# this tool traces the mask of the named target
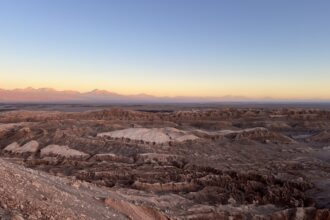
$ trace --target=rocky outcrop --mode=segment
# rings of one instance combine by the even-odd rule
[[[230,211],[209,211],[205,210],[205,213],[193,214],[189,214],[182,219],[197,220],[203,219],[214,220],[222,220],[241,219],[245,220],[249,219],[254,220],[308,220],[330,220],[330,211],[325,209],[317,209],[313,207],[309,207],[307,208],[286,209],[281,211],[276,211],[269,214],[260,214],[248,213],[241,211],[237,210],[229,212]]]
[[[104,153],[102,154],[97,154],[90,158],[90,161],[109,161],[116,162],[129,163],[133,163],[134,161],[134,159],[132,158],[123,156],[110,153]]]
[[[153,208],[140,205],[136,205],[131,203],[124,200],[118,200],[110,198],[105,199],[105,204],[114,209],[119,211],[123,214],[127,216],[132,220],[161,220],[169,220],[169,218],[165,215],[162,213]]]
[[[10,130],[19,126],[20,126],[19,122],[18,124],[13,123],[15,124],[4,124],[0,123],[0,139],[6,136],[10,131]]]
[[[148,143],[156,143],[158,144],[172,142],[170,141],[177,142],[182,142],[188,140],[194,140],[198,138],[198,137],[185,131],[180,130],[173,128],[168,127],[166,128],[132,128],[110,132],[102,133],[98,134],[98,136],[103,137],[105,136],[113,138],[125,138],[133,140],[141,140]]]
[[[268,129],[261,127],[256,127],[258,128],[253,128],[245,129],[237,131],[223,131],[225,137],[229,138],[233,140],[241,140],[245,139],[259,141],[264,142],[283,143],[287,144],[294,143],[296,142],[292,139],[284,135],[269,131]]]
[[[7,152],[11,152],[11,153],[15,151],[20,148],[20,145],[16,142],[13,143],[4,148],[4,151]]]
[[[183,182],[162,183],[145,183],[137,181],[136,180],[132,186],[134,188],[147,191],[158,192],[189,192],[198,190],[201,187],[198,185],[193,183]]]
[[[39,149],[39,144],[38,142],[33,140],[27,143],[22,146],[18,145],[19,144],[15,142],[7,146],[4,150],[6,152],[8,152],[14,154],[35,154]]]
[[[329,220],[330,218],[330,210],[328,209],[317,209],[314,207],[301,208],[303,207],[299,208],[291,209],[287,209],[272,213],[268,215],[262,215],[254,216],[253,219],[264,220],[269,220],[267,219],[276,220],[286,220],[290,219],[301,220]]]
[[[330,143],[330,131],[323,131],[319,133],[308,138],[309,141],[311,141],[323,143]]]
[[[141,154],[137,155],[137,162],[140,163],[150,163],[167,164],[171,164],[174,162],[175,162],[179,163],[184,161],[184,158],[180,156],[176,155],[167,154],[153,153],[143,153],[145,154]]]
[[[67,146],[52,145],[48,145],[48,146],[42,149],[41,148],[40,155],[42,157],[53,156],[57,156],[67,158],[71,158],[82,159],[90,157],[89,154],[76,150],[72,149]]]

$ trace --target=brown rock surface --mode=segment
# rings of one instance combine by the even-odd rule
[[[169,111],[162,111],[162,107],[156,111],[143,110],[144,106],[136,106],[139,110],[112,108],[105,110],[81,112],[16,111],[0,113],[0,154],[7,159],[1,163],[0,183],[9,190],[0,194],[0,216],[20,215],[26,219],[40,219],[42,215],[59,219],[66,217],[73,219],[111,219],[115,213],[117,218],[146,219],[305,219],[327,219],[330,206],[330,157],[328,135],[330,128],[330,112],[325,110],[294,108],[208,108],[200,107],[193,109],[182,107]],[[30,152],[31,146],[35,146],[32,141],[36,141],[39,145]],[[100,134],[108,133],[120,135],[115,137]],[[188,134],[198,138],[186,140]],[[18,149],[26,149],[25,153],[17,153]]]

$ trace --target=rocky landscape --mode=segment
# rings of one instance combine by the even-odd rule
[[[154,110],[139,108],[122,107],[78,112],[52,111],[5,110],[0,113],[0,203],[0,219],[184,219],[319,219],[330,219],[330,111],[310,108],[257,108],[241,107],[223,108],[186,108],[171,110]]]

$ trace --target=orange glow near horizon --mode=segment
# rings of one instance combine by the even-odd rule
[[[52,88],[58,90],[72,90],[83,92],[99,89],[125,95],[147,94],[155,96],[218,97],[231,96],[258,99],[268,98],[279,99],[319,99],[330,100],[330,42],[329,14],[330,2],[324,1],[317,4],[308,0],[304,4],[286,3],[284,8],[276,1],[240,1],[239,3],[230,1],[193,1],[188,4],[164,1],[133,1],[129,4],[123,4],[113,1],[101,1],[97,4],[91,1],[87,1],[77,7],[77,2],[59,0],[55,1],[2,1],[0,16],[1,25],[0,44],[0,88],[9,89],[32,87],[37,88]]]
[[[106,71],[95,72],[91,70],[82,70],[76,69],[70,72],[62,68],[49,69],[45,68],[34,70],[37,68],[25,69],[17,67],[8,68],[0,67],[0,88],[5,89],[28,88],[26,87],[41,88],[52,88],[58,90],[72,90],[82,92],[87,92],[96,89],[105,90],[124,95],[128,95],[145,94],[157,96],[165,96],[212,97],[237,96],[257,99],[267,98],[282,99],[330,99],[330,75],[325,71],[317,73],[324,78],[314,78],[312,73],[304,72],[305,78],[299,77],[295,74],[288,75],[288,77],[279,79],[275,73],[271,73],[267,79],[253,77],[249,77],[250,73],[246,71],[241,71],[236,73],[232,72],[225,74],[213,74],[212,78],[207,74],[201,72],[192,72],[188,79],[189,72],[185,71],[181,72],[159,72],[157,75],[153,74],[157,70],[133,70],[129,69]]]
[[[113,83],[109,82],[82,82],[76,83],[67,80],[63,81],[41,82],[28,81],[23,79],[24,80],[16,80],[0,81],[0,88],[9,90],[16,89],[21,89],[29,87],[36,88],[52,88],[59,91],[66,90],[71,90],[81,92],[87,92],[96,89],[105,90],[124,95],[128,95],[145,94],[157,96],[167,96],[172,97],[176,96],[199,97],[211,97],[234,96],[240,96],[250,98],[263,98],[268,97],[278,99],[330,99],[330,93],[327,82],[308,82],[304,85],[293,85],[281,83],[274,83],[265,85],[261,83],[250,84],[236,83],[203,83],[189,82],[182,84],[179,82],[147,83],[141,84],[128,81],[123,85],[116,82]]]

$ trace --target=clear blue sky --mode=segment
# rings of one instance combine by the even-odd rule
[[[145,93],[160,95],[219,96],[228,95],[239,95],[255,97],[330,98],[330,1],[324,0],[157,0],[11,0],[0,0],[0,88],[28,87],[50,87],[85,91],[97,88],[126,94]]]

